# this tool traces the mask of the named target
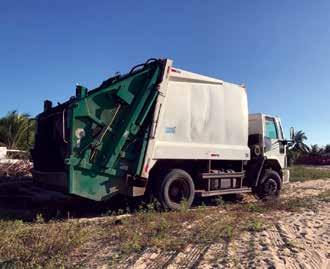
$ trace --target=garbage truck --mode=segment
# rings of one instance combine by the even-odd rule
[[[173,61],[169,59],[150,59],[144,63],[135,66],[125,75],[118,74],[106,80],[97,88],[90,90],[77,84],[75,95],[65,102],[54,107],[49,99],[44,102],[44,111],[36,117],[35,143],[31,151],[34,166],[32,171],[34,182],[65,193],[99,201],[103,201],[119,194],[133,197],[151,194],[158,199],[165,208],[173,210],[178,209],[183,200],[190,206],[195,197],[200,197],[251,192],[262,199],[278,196],[283,184],[289,181],[289,171],[287,167],[286,146],[289,140],[285,140],[280,118],[263,114],[248,114],[248,104],[245,86],[226,82],[222,80],[186,71],[173,66]]]

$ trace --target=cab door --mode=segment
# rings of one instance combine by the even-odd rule
[[[268,141],[269,144],[265,151],[265,156],[270,159],[277,159],[281,166],[281,168],[285,168],[286,166],[286,148],[284,144],[282,143],[284,136],[283,138],[283,133],[280,121],[278,118],[273,117],[265,116],[264,121],[264,131],[265,141]]]

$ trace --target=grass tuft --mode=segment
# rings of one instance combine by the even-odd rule
[[[322,192],[316,197],[321,201],[324,202],[330,202],[330,190],[326,190]]]
[[[67,253],[71,251],[77,246],[81,244],[87,239],[86,235],[87,235],[86,231],[81,224],[69,222],[61,223],[55,222],[43,223],[42,217],[40,215],[36,222],[32,224],[19,221],[0,221],[0,229],[1,233],[0,242],[0,260],[6,264],[12,264],[16,268],[52,268],[64,266],[67,260]]]
[[[265,230],[265,226],[263,222],[259,219],[252,219],[248,222],[247,226],[247,230],[253,232],[259,232]]]

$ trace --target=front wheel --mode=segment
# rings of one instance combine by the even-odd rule
[[[161,184],[160,193],[159,198],[160,196],[160,201],[164,208],[172,210],[177,210],[181,208],[181,203],[185,202],[188,209],[193,202],[195,190],[194,183],[191,177],[188,173],[183,170],[179,169],[172,169],[164,178]]]
[[[255,193],[258,198],[266,200],[273,199],[279,196],[281,187],[281,178],[279,174],[275,171],[271,170],[266,170],[263,176],[260,181],[260,183],[256,188]]]

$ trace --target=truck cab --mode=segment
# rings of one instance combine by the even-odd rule
[[[249,139],[248,143],[251,150],[251,161],[252,163],[257,161],[267,163],[271,166],[273,170],[276,170],[281,177],[281,183],[289,183],[289,172],[287,164],[287,141],[284,136],[283,130],[280,118],[276,116],[273,116],[260,113],[254,114],[249,114]]]

